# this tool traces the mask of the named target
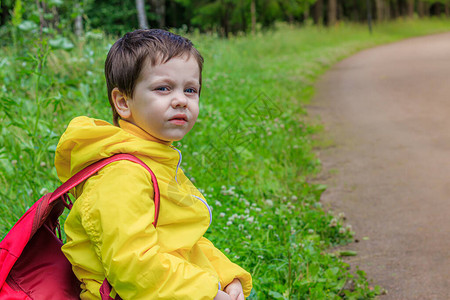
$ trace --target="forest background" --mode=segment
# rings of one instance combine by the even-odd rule
[[[100,29],[108,33],[120,34],[137,27],[180,28],[192,30],[196,29],[202,32],[215,32],[221,36],[227,37],[231,34],[254,32],[260,29],[273,28],[276,22],[287,22],[291,24],[307,24],[311,22],[316,25],[334,26],[339,21],[363,22],[369,18],[378,21],[392,20],[401,17],[407,17],[411,18],[416,15],[420,18],[433,16],[450,15],[450,0],[444,0],[214,0],[140,0],[132,1],[110,0],[46,0],[42,1],[18,0],[2,0],[0,6],[0,37],[8,30],[3,26],[12,20],[16,22],[23,19],[31,21],[40,27],[41,31],[55,31],[59,33],[66,32],[70,29],[79,36],[83,34],[83,30]]]
[[[107,51],[120,34],[139,27],[163,27],[189,37],[205,56],[200,118],[192,133],[174,145],[183,150],[183,169],[202,191],[213,209],[214,219],[207,236],[232,259],[250,271],[254,280],[254,288],[250,299],[370,299],[383,292],[381,287],[370,284],[363,270],[350,269],[341,257],[358,254],[351,251],[340,251],[336,246],[353,241],[353,230],[343,212],[333,212],[322,207],[319,197],[326,188],[315,176],[320,172],[320,162],[315,150],[333,143],[314,139],[321,127],[310,122],[305,106],[314,94],[314,81],[333,63],[361,49],[409,37],[446,31],[450,28],[449,13],[450,1],[367,0],[222,0],[218,1],[164,0],[141,1],[1,0],[0,23],[0,188],[0,233],[2,237],[34,201],[60,184],[53,165],[54,153],[60,136],[72,118],[82,114],[111,121],[103,72],[103,66]]]

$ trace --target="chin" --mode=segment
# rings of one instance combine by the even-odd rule
[[[182,140],[182,139],[184,136],[180,137],[172,137],[168,139],[169,141],[173,142]]]

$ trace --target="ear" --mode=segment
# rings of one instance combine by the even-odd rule
[[[131,116],[131,110],[128,101],[128,99],[125,94],[123,94],[116,86],[111,92],[111,97],[114,104],[116,110],[122,119],[126,120],[130,118]]]

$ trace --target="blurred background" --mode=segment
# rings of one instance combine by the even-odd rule
[[[205,58],[200,115],[193,131],[175,146],[183,151],[182,169],[204,194],[213,210],[214,220],[206,235],[234,261],[251,271],[254,281],[254,290],[249,299],[372,299],[383,293],[383,287],[372,284],[363,270],[352,271],[342,257],[358,255],[355,251],[340,251],[335,247],[354,241],[354,232],[343,212],[323,209],[320,196],[327,188],[320,176],[321,162],[316,150],[334,146],[333,140],[317,140],[323,128],[308,116],[307,106],[314,95],[316,80],[335,63],[361,50],[407,38],[450,31],[450,0],[166,0],[129,1],[113,0],[0,0],[0,236],[4,236],[25,211],[44,194],[55,189],[60,183],[54,167],[54,156],[59,139],[72,117],[85,115],[110,121],[111,117],[103,69],[106,54],[119,35],[140,27],[169,29],[190,38]],[[251,113],[254,108],[276,108],[263,110],[260,115]],[[227,134],[237,132],[234,140]]]
[[[364,22],[372,20],[379,22],[401,18],[423,18],[433,16],[450,16],[450,0],[444,0],[214,0],[140,0],[132,1],[110,0],[86,0],[82,1],[64,0],[2,0],[0,11],[0,36],[4,45],[11,24],[26,32],[39,27],[40,33],[55,33],[72,32],[79,36],[92,29],[101,29],[107,33],[120,34],[139,27],[178,28],[214,33],[224,37],[234,34],[253,32],[273,28],[277,22],[286,22],[290,24],[306,25],[310,24],[332,26],[341,21]]]

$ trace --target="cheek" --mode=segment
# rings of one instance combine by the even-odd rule
[[[191,109],[191,111],[193,115],[195,118],[196,120],[199,114],[199,105],[197,102]]]

